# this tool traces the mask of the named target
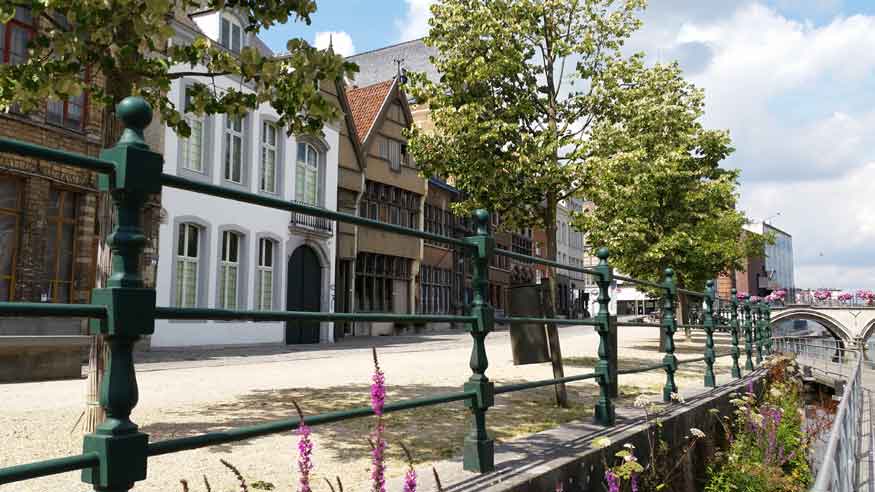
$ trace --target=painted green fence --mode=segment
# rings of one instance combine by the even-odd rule
[[[606,248],[598,251],[599,264],[592,268],[578,268],[497,248],[489,229],[489,214],[481,210],[474,215],[476,231],[471,237],[456,239],[300,204],[196,182],[162,172],[163,156],[150,150],[143,139],[143,130],[150,122],[153,114],[142,98],[125,98],[116,111],[126,127],[117,145],[96,158],[54,150],[14,140],[0,139],[0,151],[49,160],[100,173],[102,188],[110,193],[117,211],[118,225],[106,240],[112,251],[112,271],[105,288],[94,289],[91,305],[0,302],[0,316],[89,318],[91,333],[104,335],[111,350],[99,398],[107,416],[94,433],[85,436],[82,454],[0,469],[0,484],[82,469],[82,480],[102,491],[125,491],[146,478],[148,457],[233,442],[296,429],[301,422],[296,418],[187,437],[152,442],[129,417],[139,398],[132,347],[141,336],[153,334],[155,319],[282,321],[295,320],[346,321],[450,322],[466,325],[472,337],[471,376],[458,392],[386,404],[386,413],[464,400],[471,414],[472,425],[464,440],[464,469],[484,473],[494,469],[494,443],[487,430],[487,413],[494,404],[494,395],[595,378],[601,391],[595,409],[595,421],[608,427],[616,423],[611,385],[613,376],[661,369],[665,371],[664,400],[669,401],[678,390],[674,376],[680,364],[705,361],[704,385],[716,386],[713,367],[716,358],[732,356],[732,377],[741,377],[739,336],[744,336],[744,368],[749,371],[771,351],[768,306],[758,303],[718,300],[713,282],[709,282],[703,293],[677,288],[672,270],[666,269],[663,283],[654,283],[614,274]],[[140,219],[147,196],[161,191],[163,187],[175,188],[421,238],[460,248],[472,256],[474,299],[468,315],[450,316],[233,310],[156,307],[155,289],[144,288],[139,261],[146,240]],[[593,326],[600,336],[598,361],[592,372],[560,378],[497,386],[485,375],[488,367],[485,340],[496,324],[527,322]],[[497,318],[487,299],[489,263],[494,254],[593,276],[599,289],[597,315],[587,319]],[[609,312],[610,287],[618,279],[664,293],[661,323],[617,323],[617,326],[659,327],[664,337],[665,353],[662,363],[647,367],[616,371],[616,346],[609,343],[614,321]],[[674,312],[679,294],[702,301],[702,322],[693,326],[707,334],[703,357],[679,361],[675,355],[674,335],[678,327]],[[306,417],[304,422],[312,426],[372,415],[372,409],[363,407]],[[714,352],[714,330],[729,330],[732,335],[732,352],[721,355]]]

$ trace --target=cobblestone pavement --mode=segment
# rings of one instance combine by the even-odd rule
[[[470,336],[459,331],[416,336],[349,339],[331,346],[227,348],[223,349],[155,351],[136,355],[140,398],[132,417],[155,441],[294,417],[293,399],[310,414],[367,404],[369,379],[372,369],[371,346],[377,346],[389,389],[389,400],[456,391],[469,375]],[[81,452],[81,432],[75,425],[82,411],[85,389],[84,380],[0,385],[0,467]],[[232,461],[250,479],[274,483],[277,490],[295,490],[295,436],[286,433],[233,444],[156,457],[149,462],[149,478],[134,489],[149,492],[180,490],[179,480],[186,477],[197,491],[203,475],[209,476],[215,491],[234,490],[234,478],[219,462],[220,457]],[[573,409],[559,412],[550,405],[551,388],[513,394],[515,399],[500,399],[486,420],[499,439],[526,434],[575,418],[591,415],[592,403],[598,387],[590,380],[569,385]],[[389,415],[390,437],[410,443],[419,462],[442,459],[457,453],[468,422],[461,403]],[[346,490],[362,490],[369,471],[367,437],[371,418],[314,429],[317,490],[327,490],[320,477],[342,476]],[[508,332],[496,332],[488,336],[489,377],[498,383],[550,378],[549,364],[513,366]],[[568,327],[560,330],[567,375],[591,371],[599,339],[590,327]],[[621,365],[652,364],[659,359],[656,328],[623,328],[619,337]],[[0,491],[91,490],[79,482],[78,473],[68,473],[0,487]],[[639,392],[657,394],[665,378],[662,370],[620,377],[621,392],[629,399]],[[679,385],[701,386],[702,364],[689,364],[679,374]],[[697,334],[691,343],[678,343],[679,359],[701,357],[704,339]],[[390,463],[390,476],[404,472],[398,461]],[[719,359],[718,372],[728,372],[729,358]],[[728,350],[723,338],[718,346],[718,353]]]

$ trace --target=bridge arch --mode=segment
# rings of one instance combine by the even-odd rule
[[[800,320],[814,321],[820,324],[845,346],[851,345],[854,339],[853,335],[846,326],[834,318],[815,309],[807,308],[792,307],[778,310],[773,309],[771,317],[771,321],[773,324],[781,321]]]

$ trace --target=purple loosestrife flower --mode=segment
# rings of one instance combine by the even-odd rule
[[[618,477],[610,470],[605,471],[605,479],[608,485],[609,492],[620,492],[620,486]]]
[[[631,492],[639,492],[638,485],[638,474],[634,473],[630,475],[630,482]]]
[[[375,370],[372,377],[371,394],[371,407],[377,417],[377,423],[371,435],[372,439],[372,470],[371,474],[372,486],[372,492],[385,492],[385,452],[387,445],[384,438],[384,424],[382,418],[386,395],[385,382],[385,378],[378,361],[376,349],[374,347],[373,354]]]
[[[417,482],[417,476],[415,471],[411,466],[405,474],[403,492],[416,492]]]
[[[296,432],[299,437],[298,446],[298,469],[300,475],[298,492],[311,492],[310,481],[310,473],[314,467],[312,460],[313,443],[310,438],[311,432],[310,428],[304,423],[304,418],[303,413],[297,403],[292,401],[299,415],[300,423]]]

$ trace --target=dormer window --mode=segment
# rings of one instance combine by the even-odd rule
[[[239,53],[244,44],[243,41],[243,29],[240,24],[231,18],[224,15],[221,19],[220,44],[234,53]]]

